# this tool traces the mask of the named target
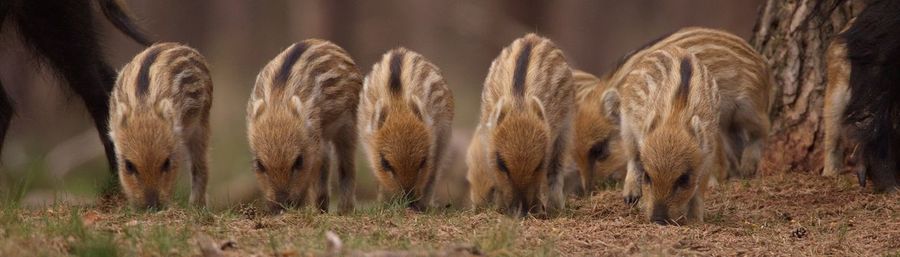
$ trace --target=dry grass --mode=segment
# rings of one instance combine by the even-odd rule
[[[791,174],[765,177],[750,181],[735,181],[715,188],[707,203],[706,224],[680,227],[646,224],[638,211],[626,208],[616,190],[604,191],[586,200],[570,200],[568,212],[554,219],[510,219],[490,211],[446,210],[417,214],[392,206],[369,206],[348,217],[297,210],[278,216],[253,215],[252,208],[240,207],[222,211],[207,211],[176,208],[154,213],[133,212],[125,208],[83,207],[60,205],[38,210],[5,207],[0,216],[0,256],[74,255],[79,256],[196,256],[202,254],[196,242],[199,234],[207,234],[220,243],[231,239],[237,246],[223,252],[228,256],[297,256],[326,252],[325,231],[333,231],[343,239],[344,249],[362,252],[380,250],[409,250],[421,254],[460,245],[474,246],[487,256],[521,256],[674,255],[830,255],[851,256],[900,255],[900,194],[876,195],[863,191],[848,177],[834,179],[802,174]]]

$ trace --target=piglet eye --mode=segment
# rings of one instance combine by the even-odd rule
[[[135,165],[129,160],[126,160],[125,163],[125,168],[128,174],[129,174],[133,175],[137,173],[137,169]]]
[[[602,161],[608,158],[609,154],[609,152],[607,148],[607,144],[604,140],[604,142],[600,142],[592,146],[592,148],[590,149],[588,154],[590,159],[594,161]]]
[[[686,174],[683,174],[677,179],[676,184],[679,187],[684,188],[688,187],[690,181],[690,177],[688,173],[684,173]]]
[[[542,160],[537,166],[534,171],[534,173],[536,173],[540,172],[543,167],[544,163]]]
[[[257,159],[256,158],[253,162],[253,166],[254,170],[260,173],[265,173],[266,171],[266,169],[261,160]]]
[[[390,163],[386,160],[383,154],[382,154],[380,159],[380,163],[381,167],[384,172],[393,172],[394,170]]]
[[[169,171],[171,168],[171,158],[167,158],[164,162],[161,167],[161,170],[164,172]]]
[[[497,154],[496,152],[496,161],[497,165],[501,172],[508,174],[509,174],[509,170],[507,165],[498,152]]]
[[[300,170],[303,166],[303,158],[301,154],[299,157],[298,155],[292,167],[292,168],[295,172]]]
[[[419,170],[423,170],[425,168],[427,161],[427,159],[424,159],[420,162],[418,170],[419,168]]]

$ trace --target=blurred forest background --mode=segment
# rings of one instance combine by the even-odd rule
[[[181,42],[198,49],[210,63],[215,89],[212,113],[211,182],[208,191],[211,206],[220,208],[256,198],[256,181],[250,169],[250,158],[245,135],[245,110],[247,98],[259,69],[291,43],[312,37],[330,40],[345,48],[350,53],[364,73],[389,49],[404,46],[422,54],[441,68],[456,98],[456,114],[453,144],[456,152],[453,168],[440,183],[438,194],[444,199],[463,199],[464,169],[463,153],[477,120],[481,87],[491,61],[512,40],[528,32],[536,32],[553,40],[562,48],[573,66],[599,76],[612,68],[620,57],[660,36],[686,26],[702,26],[727,30],[747,39],[751,34],[762,0],[561,0],[557,1],[515,0],[482,1],[478,0],[432,1],[408,0],[363,1],[335,0],[283,1],[219,0],[124,0],[131,12],[155,40]],[[25,51],[18,39],[6,33],[0,40],[0,78],[14,102],[17,113],[6,139],[0,169],[0,193],[23,196],[27,205],[38,205],[61,201],[92,202],[105,178],[109,176],[97,135],[81,102],[62,90],[62,86],[44,69],[36,69],[30,52]],[[115,67],[121,67],[142,49],[102,20],[98,9],[97,15],[108,60]],[[376,187],[364,158],[358,158],[358,199],[364,203],[376,197]],[[183,172],[178,190],[183,199],[188,191],[187,172]]]

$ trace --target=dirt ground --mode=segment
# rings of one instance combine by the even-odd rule
[[[4,207],[0,222],[0,256],[115,256],[302,256],[328,254],[326,235],[329,230],[340,238],[343,246],[336,255],[372,253],[388,256],[407,254],[419,256],[443,255],[528,256],[600,256],[617,255],[817,256],[826,255],[849,256],[900,256],[900,194],[876,195],[859,188],[852,177],[828,178],[804,174],[787,174],[764,177],[747,181],[733,181],[715,188],[707,199],[706,224],[683,226],[660,226],[646,223],[639,211],[627,208],[615,188],[582,200],[569,199],[569,211],[559,217],[550,219],[510,219],[491,211],[443,210],[421,214],[382,205],[363,206],[353,215],[318,214],[311,211],[293,211],[277,216],[268,216],[249,206],[239,206],[223,211],[212,211],[175,208],[153,213],[135,212],[123,207],[68,206],[63,203],[43,209],[27,209]]]

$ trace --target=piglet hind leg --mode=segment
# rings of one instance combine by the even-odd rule
[[[330,203],[329,192],[329,181],[330,171],[332,167],[332,160],[333,152],[331,147],[325,147],[325,153],[323,158],[321,162],[321,167],[318,175],[317,182],[315,188],[315,205],[319,211],[323,213],[328,212]]]
[[[560,137],[555,143],[548,166],[548,195],[549,204],[548,205],[547,211],[549,215],[556,215],[564,209],[565,205],[565,198],[563,190],[563,180],[562,176],[563,166],[562,159],[565,149],[566,149],[564,137]]]
[[[341,198],[338,207],[339,214],[346,214],[350,213],[354,210],[355,202],[355,175],[356,171],[355,164],[355,157],[354,155],[356,146],[357,134],[355,125],[348,125],[343,127],[341,131],[333,142],[334,144],[335,156],[338,162],[338,181]]]
[[[745,103],[739,105],[739,110],[736,111],[736,121],[745,131],[747,139],[747,143],[741,151],[741,157],[738,175],[744,178],[749,178],[755,176],[757,172],[758,164],[761,158],[770,125],[769,119],[765,113],[754,112],[755,109],[751,103]]]
[[[209,127],[208,114],[204,114],[202,119],[196,127],[192,129],[191,134],[189,135],[187,148],[191,161],[191,187],[190,203],[196,207],[206,207],[206,192],[209,174],[208,165],[208,156],[207,152],[208,146],[210,128]]]

